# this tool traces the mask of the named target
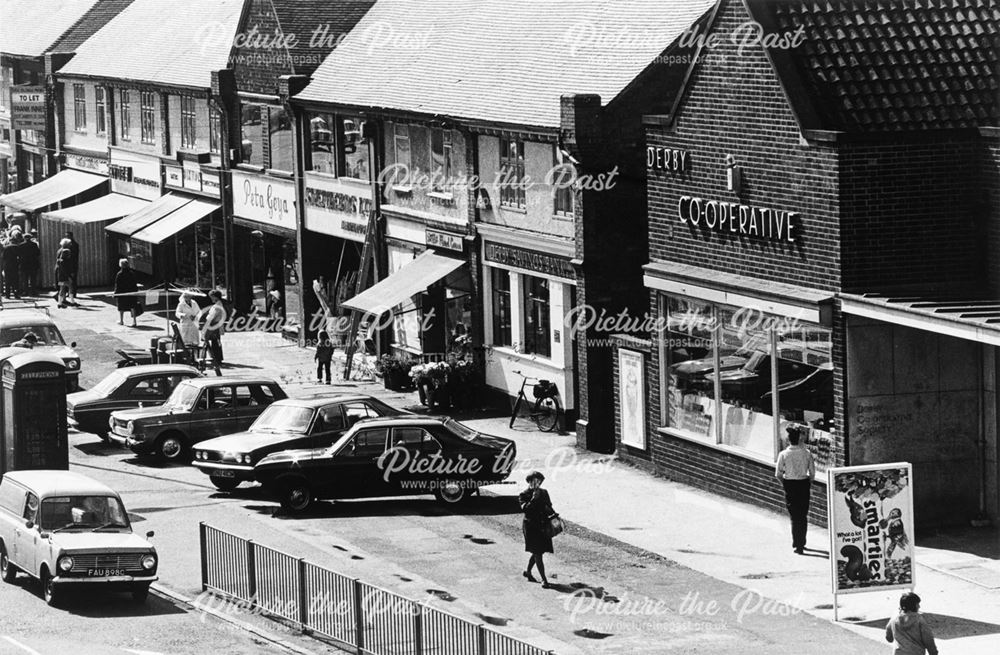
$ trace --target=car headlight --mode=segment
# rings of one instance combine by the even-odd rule
[[[202,451],[196,451],[194,456],[196,460],[197,459],[200,460],[204,458],[204,455]]]
[[[60,557],[57,563],[59,570],[64,573],[69,572],[72,568],[74,563],[72,558],[68,556]]]
[[[80,369],[80,359],[70,359],[65,362],[65,365],[68,370],[73,371]]]
[[[114,428],[115,424],[115,419],[111,416],[110,415],[108,421],[109,427]]]
[[[152,554],[148,554],[142,558],[141,563],[143,568],[147,570],[152,570],[156,565],[157,561],[156,556]]]
[[[250,464],[252,461],[251,455],[247,454],[242,456],[242,460],[244,464]]]
[[[129,420],[126,426],[126,432],[131,433],[133,432],[134,428],[134,422]]]

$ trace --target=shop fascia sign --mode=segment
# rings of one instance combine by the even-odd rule
[[[306,214],[306,226],[309,230],[357,241],[364,241],[367,230],[368,218],[373,208],[370,187],[366,185],[355,187],[341,181],[318,178],[307,178],[305,194]]]
[[[11,128],[17,130],[35,130],[44,131],[46,127],[46,110],[45,87],[40,85],[16,85],[11,87],[10,105],[11,111]]]
[[[656,146],[647,146],[646,153],[647,168],[651,170],[656,170],[672,172],[687,172],[690,168],[690,159],[689,152],[685,150],[675,149]]]
[[[575,279],[575,271],[569,259],[542,252],[494,242],[484,242],[484,260],[533,272],[570,279]]]
[[[678,217],[681,223],[719,232],[766,239],[772,241],[793,243],[796,241],[800,217],[798,213],[769,208],[762,208],[731,202],[704,199],[690,196],[682,196],[678,202]]]
[[[221,185],[219,171],[203,170],[197,162],[189,161],[184,161],[181,166],[171,164],[165,166],[165,183],[168,187],[204,193],[219,198],[221,194]]]
[[[158,158],[149,157],[126,151],[112,151],[108,172],[111,182],[111,191],[146,199],[157,199],[161,194],[161,164]]]
[[[93,172],[103,175],[109,175],[109,164],[107,158],[89,155],[85,155],[70,153],[66,153],[66,166],[74,169]]]
[[[259,175],[255,175],[239,172],[232,172],[234,214],[249,220],[290,230],[296,230],[295,209],[295,188],[292,182]]]

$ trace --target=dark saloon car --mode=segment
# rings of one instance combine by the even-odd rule
[[[431,493],[443,502],[456,503],[477,492],[480,486],[502,482],[511,474],[516,454],[515,443],[508,439],[482,434],[449,417],[403,417],[369,419],[357,423],[330,448],[282,451],[265,457],[254,468],[254,477],[289,511],[304,511],[316,499],[340,499],[424,494]]]
[[[309,398],[281,400],[267,407],[248,430],[202,442],[194,450],[193,465],[209,475],[211,482],[219,489],[225,491],[235,489],[242,481],[254,481],[254,464],[267,455],[281,450],[331,447],[354,423],[366,418],[407,414],[368,396],[360,395],[327,395]]]
[[[94,433],[107,442],[110,429],[109,418],[113,411],[162,405],[170,396],[178,384],[184,380],[201,376],[198,370],[190,366],[174,364],[129,367],[115,370],[89,390],[77,392],[67,396],[67,412],[69,424],[80,431]]]
[[[124,444],[138,455],[156,455],[166,460],[177,461],[185,458],[194,444],[223,435],[246,430],[269,405],[276,401],[284,399],[288,396],[274,380],[263,378],[242,378],[214,377],[210,378],[193,378],[180,383],[165,404],[159,407],[113,412],[109,421],[111,428],[110,440]]]

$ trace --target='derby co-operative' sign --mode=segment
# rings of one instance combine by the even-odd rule
[[[799,219],[798,213],[775,209],[754,207],[737,203],[703,199],[689,196],[682,196],[678,203],[678,218],[683,223],[705,229],[742,236],[757,237],[773,241],[796,242]]]

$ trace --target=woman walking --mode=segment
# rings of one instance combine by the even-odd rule
[[[122,258],[119,262],[120,269],[116,275],[114,285],[114,292],[116,299],[116,303],[119,314],[119,325],[124,325],[124,312],[130,312],[132,320],[131,327],[137,327],[135,310],[136,304],[136,294],[138,290],[138,285],[128,259]],[[65,244],[60,251],[70,253],[66,266],[66,281],[60,285],[61,307],[65,301],[65,297],[72,279],[69,267],[72,255],[69,249],[69,239],[63,239],[61,244]]]
[[[60,247],[56,254],[55,275],[58,286],[57,299],[59,308],[65,308],[67,305],[67,296],[69,291],[70,273],[70,269],[72,253],[68,248],[69,243],[67,239],[60,240]]]
[[[222,375],[221,366],[223,359],[223,353],[221,343],[221,337],[224,332],[227,315],[225,308],[222,302],[222,294],[217,290],[211,290],[208,295],[213,304],[205,312],[205,321],[202,335],[206,350],[211,354],[213,367],[218,377]]]
[[[544,553],[553,553],[552,539],[548,532],[549,519],[555,513],[552,507],[548,492],[540,487],[545,478],[539,471],[533,471],[525,478],[530,487],[519,494],[519,502],[524,513],[522,528],[525,544],[525,551],[530,553],[527,569],[522,574],[529,582],[537,582],[531,571],[536,565],[544,588],[550,587],[546,574],[543,559]]]
[[[197,319],[200,312],[200,308],[189,293],[186,292],[181,294],[175,313],[178,323],[181,338],[185,347],[197,347],[200,342],[200,332],[198,328]]]

